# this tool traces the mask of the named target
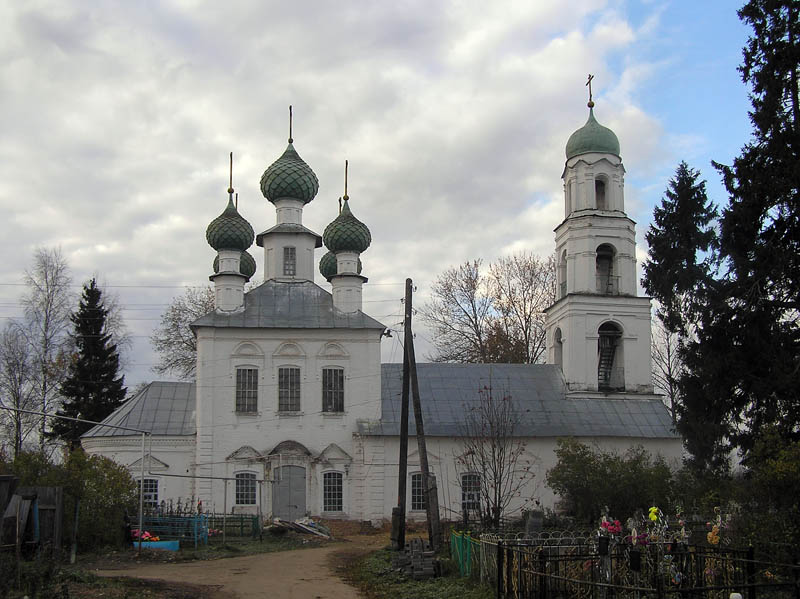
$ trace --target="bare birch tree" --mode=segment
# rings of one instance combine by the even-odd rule
[[[526,442],[518,435],[521,416],[512,397],[506,393],[499,393],[489,385],[479,390],[479,401],[465,404],[461,438],[461,454],[455,458],[462,469],[460,479],[462,487],[467,479],[471,491],[479,494],[476,502],[473,498],[471,508],[477,513],[483,525],[495,529],[500,527],[502,519],[521,510],[526,501],[522,493],[534,479],[534,459],[526,454]],[[519,509],[508,510],[516,500]]]
[[[14,410],[35,410],[35,394],[31,348],[22,325],[16,321],[10,321],[0,335],[0,406],[12,409],[10,410],[0,410],[0,421],[5,437],[11,440],[12,454],[15,459],[23,449],[26,438],[36,425],[35,417]]]
[[[421,317],[435,332],[434,345],[437,353],[431,358],[438,362],[489,362],[488,339],[492,305],[489,281],[481,271],[482,260],[475,260],[447,270],[440,275],[432,287],[432,300],[421,309]]]
[[[680,336],[676,333],[669,332],[660,319],[654,319],[652,330],[652,345],[651,352],[653,383],[656,391],[664,394],[666,404],[670,411],[673,423],[677,423],[677,410],[681,400],[678,382],[680,378],[683,367],[679,354]]]
[[[543,361],[545,350],[544,311],[555,299],[555,271],[553,259],[542,259],[525,252],[499,259],[484,270],[479,259],[445,271],[437,279],[431,288],[431,300],[421,308],[421,318],[433,329],[435,353],[428,357],[437,362],[477,362],[534,363]]]
[[[59,248],[37,248],[34,253],[33,266],[24,274],[28,291],[22,299],[32,352],[33,371],[37,405],[41,412],[48,412],[56,407],[59,385],[65,374],[65,361],[62,352],[67,338],[72,297],[70,290],[71,280],[68,265]],[[39,425],[39,450],[44,454],[46,447],[46,417],[41,417]]]
[[[545,320],[544,309],[554,302],[556,281],[554,258],[542,259],[530,253],[523,252],[506,257],[502,257],[490,265],[489,273],[493,304],[498,315],[495,320],[505,329],[507,339],[515,340],[523,353],[517,361],[525,363],[537,363],[542,361],[546,349]]]
[[[159,325],[150,338],[151,343],[160,356],[160,361],[153,369],[156,373],[163,374],[170,373],[184,379],[191,379],[195,376],[197,347],[196,338],[188,325],[202,316],[214,310],[214,289],[210,286],[199,288],[188,287],[183,296],[176,297],[163,314]]]

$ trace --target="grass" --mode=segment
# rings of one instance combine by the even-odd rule
[[[385,599],[405,599],[411,597],[418,599],[490,599],[495,596],[489,587],[479,585],[467,578],[461,578],[445,561],[442,570],[449,575],[438,578],[416,581],[402,575],[391,566],[392,550],[385,549],[370,554],[350,565],[346,574],[349,579],[370,597]]]

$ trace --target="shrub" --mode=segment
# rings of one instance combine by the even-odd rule
[[[652,457],[642,446],[632,447],[623,454],[595,449],[574,439],[559,439],[556,451],[558,462],[546,475],[547,485],[561,497],[561,506],[567,515],[574,517],[579,525],[594,525],[605,509],[616,518],[623,519],[633,516],[637,510],[643,510],[652,505],[660,505],[664,511],[669,509],[673,474],[665,461],[661,456]]]

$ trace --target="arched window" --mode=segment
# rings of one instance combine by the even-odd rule
[[[563,251],[559,260],[558,269],[559,293],[559,298],[564,298],[567,294],[567,256],[566,251]]]
[[[609,210],[606,197],[606,181],[602,178],[596,178],[595,181],[595,205],[598,210]]]
[[[553,341],[554,343],[554,364],[560,366],[558,367],[563,367],[563,350],[562,333],[560,328],[556,328]]]
[[[619,292],[619,278],[616,274],[614,266],[616,253],[614,247],[609,244],[601,244],[596,251],[596,292],[600,294],[609,295],[617,295]]]
[[[614,323],[606,322],[599,327],[598,332],[598,390],[605,391],[621,391],[625,389],[624,378],[622,332],[621,328]]]

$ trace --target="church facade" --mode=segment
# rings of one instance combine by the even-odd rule
[[[276,224],[258,235],[236,209],[231,188],[226,209],[207,227],[206,238],[216,253],[211,277],[215,291],[215,310],[191,325],[198,342],[196,379],[193,383],[154,382],[129,400],[104,422],[149,431],[144,458],[144,488],[148,505],[203,505],[206,511],[248,513],[294,520],[305,515],[378,522],[389,519],[397,502],[402,365],[380,363],[380,344],[386,328],[362,311],[362,288],[369,281],[362,273],[361,255],[372,244],[370,229],[353,214],[346,192],[339,213],[321,236],[302,225],[303,212],[319,190],[316,174],[299,156],[290,137],[288,148],[261,176],[261,192],[276,208]],[[436,478],[442,519],[457,519],[474,498],[474,488],[483,473],[463,469],[464,410],[480,401],[480,389],[497,388],[513,398],[521,416],[514,434],[525,442],[525,459],[534,477],[514,500],[512,511],[534,503],[552,507],[557,499],[544,483],[546,471],[554,465],[557,439],[570,436],[600,448],[622,451],[637,444],[670,460],[679,460],[682,446],[660,397],[653,392],[650,358],[650,299],[637,296],[634,225],[624,210],[624,172],[617,136],[596,121],[591,104],[589,120],[568,139],[564,174],[564,219],[556,229],[558,297],[547,313],[547,364],[418,364],[418,371],[430,467]],[[113,458],[140,480],[143,463],[139,436],[99,425],[82,436],[85,451]],[[406,506],[412,519],[426,516],[413,421],[410,428]],[[248,252],[254,241],[264,251],[264,281],[245,294],[244,285],[255,273],[255,261]],[[332,285],[330,292],[315,284],[316,271]],[[318,262],[314,253],[324,244],[328,251]]]

